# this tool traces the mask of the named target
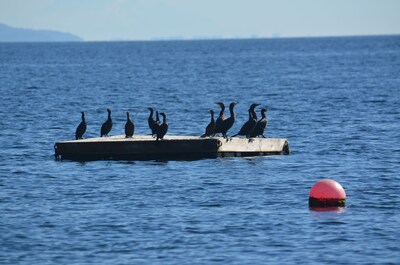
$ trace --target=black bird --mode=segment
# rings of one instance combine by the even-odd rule
[[[236,115],[234,111],[234,107],[239,103],[237,102],[232,102],[229,107],[230,115],[230,117],[226,119],[222,122],[222,127],[221,131],[224,138],[227,138],[227,132],[233,125],[235,121],[236,117]]]
[[[127,120],[125,126],[125,137],[127,138],[131,138],[133,136],[134,132],[134,124],[130,118],[130,116],[129,112],[126,112],[127,118]]]
[[[148,108],[150,112],[150,114],[148,118],[148,123],[149,127],[151,130],[151,135],[154,137],[156,134],[156,122],[153,117],[154,110],[152,109],[154,108]]]
[[[108,134],[111,130],[113,125],[111,115],[111,110],[109,109],[107,109],[108,115],[108,119],[103,124],[101,128],[101,136],[99,137],[108,136]]]
[[[166,116],[163,112],[159,114],[163,116],[163,123],[158,126],[156,135],[157,136],[156,140],[158,141],[160,139],[162,140],[166,133],[167,133],[168,129],[168,121],[166,120]]]
[[[216,121],[214,132],[213,136],[214,135],[218,133],[222,133],[223,126],[222,128],[222,126],[223,122],[226,118],[224,114],[225,106],[222,102],[216,102],[217,105],[220,106],[221,110],[218,117]]]
[[[265,138],[264,133],[264,131],[268,123],[268,120],[265,114],[266,111],[267,113],[267,109],[265,108],[264,107],[261,111],[261,118],[257,123],[254,128],[249,134],[249,136],[253,138],[259,136],[263,136],[261,137]]]
[[[209,110],[211,115],[211,119],[210,123],[207,126],[205,132],[201,137],[208,137],[213,135],[214,134],[215,126],[216,123],[214,119],[214,112],[213,110]]]
[[[85,119],[85,115],[84,112],[81,112],[82,116],[82,120],[81,122],[78,126],[76,130],[75,137],[76,135],[76,140],[81,139],[82,139],[84,134],[86,131],[87,127]]]
[[[245,123],[237,134],[232,136],[233,137],[238,135],[245,136],[247,137],[250,132],[253,129],[257,122],[257,115],[254,110],[255,108],[256,107],[260,105],[261,104],[259,104],[253,103],[248,110],[249,116],[248,121]]]

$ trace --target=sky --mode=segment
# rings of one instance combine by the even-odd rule
[[[63,31],[77,35],[87,41],[120,40],[188,39],[217,38],[248,38],[341,36],[358,35],[377,35],[400,34],[400,0],[0,0],[0,22],[14,27]]]

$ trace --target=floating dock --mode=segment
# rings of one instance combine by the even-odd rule
[[[253,156],[278,155],[286,155],[290,153],[287,139],[265,138],[253,138],[249,139],[236,137],[225,139],[221,137],[201,138],[197,136],[165,136],[163,140],[157,141],[149,135],[135,135],[131,138],[126,138],[122,135],[106,137],[56,142],[54,147],[56,159],[81,161],[94,160],[120,159],[127,160],[189,160],[205,158]]]

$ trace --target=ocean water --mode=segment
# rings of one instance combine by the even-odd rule
[[[0,44],[0,144],[0,264],[400,264],[400,36],[366,37],[138,42],[38,43],[16,43]],[[194,161],[95,161],[87,162],[55,161],[53,146],[56,141],[72,139],[80,119],[80,112],[85,110],[88,127],[85,137],[97,137],[106,118],[106,108],[112,108],[114,123],[111,135],[123,134],[126,111],[130,111],[138,134],[150,133],[147,126],[148,106],[166,112],[170,125],[168,135],[201,135],[209,121],[208,109],[218,110],[215,101],[237,102],[237,121],[228,134],[236,133],[247,119],[247,108],[255,101],[269,108],[266,136],[288,139],[292,153],[288,156],[206,159]],[[314,183],[325,178],[335,179],[347,192],[347,207],[340,211],[320,212],[308,208],[308,193]]]

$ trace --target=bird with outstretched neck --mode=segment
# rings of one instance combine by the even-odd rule
[[[215,130],[215,125],[216,123],[214,117],[214,112],[213,110],[209,110],[209,111],[211,115],[211,120],[209,124],[207,126],[205,130],[205,133],[200,137],[209,137],[213,135]]]
[[[261,118],[257,123],[254,128],[249,134],[249,137],[253,137],[252,138],[256,137],[261,136],[264,138],[265,138],[264,133],[264,131],[268,123],[268,120],[265,113],[267,112],[267,108],[263,108],[261,111]]]
[[[132,138],[132,137],[134,133],[134,124],[130,118],[130,116],[129,112],[126,112],[127,118],[127,120],[125,126],[125,137],[128,138]]]
[[[254,110],[255,108],[256,107],[260,105],[261,104],[253,103],[248,110],[249,115],[248,122],[247,120],[243,126],[242,126],[240,130],[237,134],[232,136],[233,137],[240,135],[240,136],[244,136],[248,137],[250,132],[251,131],[252,131],[257,122],[257,115]]]
[[[108,134],[111,130],[113,125],[111,115],[111,110],[109,109],[107,109],[108,114],[108,118],[107,118],[106,122],[104,122],[101,128],[101,132],[100,137],[107,136],[108,136]]]
[[[156,134],[156,127],[157,129],[156,122],[153,117],[154,110],[152,109],[154,108],[148,108],[150,112],[150,114],[148,118],[148,123],[149,127],[151,130],[151,134],[154,138]]]
[[[156,141],[161,140],[159,139],[163,140],[163,139],[166,134],[168,130],[168,121],[166,119],[166,114],[163,112],[161,112],[160,115],[163,116],[163,123],[160,124],[157,129],[156,136]]]
[[[85,119],[85,115],[84,112],[81,112],[81,116],[82,120],[78,126],[76,130],[75,136],[76,140],[81,139],[83,139],[83,136],[86,131],[87,127]]]
[[[218,117],[216,121],[214,132],[213,136],[214,135],[220,133],[222,133],[222,126],[223,122],[226,118],[224,114],[225,106],[222,102],[216,102],[215,104],[219,106],[221,109],[221,110]]]
[[[227,132],[233,125],[235,121],[236,117],[236,115],[234,111],[234,107],[240,102],[232,102],[229,107],[230,115],[230,117],[226,119],[222,122],[221,131],[222,134],[224,138],[227,138]]]

